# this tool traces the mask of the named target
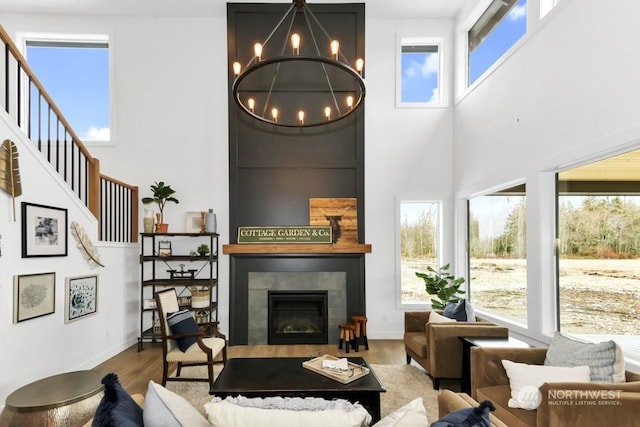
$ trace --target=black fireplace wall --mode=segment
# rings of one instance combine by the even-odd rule
[[[353,114],[340,121],[323,126],[301,129],[276,127],[250,118],[237,107],[233,97],[228,97],[229,124],[229,244],[237,243],[237,230],[239,226],[300,225],[309,224],[309,198],[357,198],[358,243],[365,243],[364,132],[364,105]],[[343,314],[345,321],[351,314],[365,314],[364,277],[364,254],[343,254],[339,255],[321,254],[311,256],[283,254],[266,256],[230,255],[230,325],[229,338],[231,344],[247,344],[247,274],[256,271],[344,271],[347,275],[347,312]],[[231,89],[234,77],[231,64],[237,60],[246,65],[251,58],[253,43],[264,40],[291,4],[245,3],[227,3],[228,47],[228,82]],[[311,9],[330,35],[340,41],[340,48],[346,58],[352,59],[365,58],[365,7],[364,3],[320,4],[308,3]]]

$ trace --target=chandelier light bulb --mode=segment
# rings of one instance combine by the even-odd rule
[[[274,108],[271,110],[273,121],[277,123],[278,115],[278,109],[276,108]]]
[[[328,122],[330,120],[331,116],[331,108],[327,106],[324,110],[325,118]]]
[[[363,67],[364,65],[364,61],[362,58],[358,58],[355,63],[357,73],[358,72],[361,76],[362,74]]]
[[[258,43],[255,43],[254,46],[254,51],[255,57],[256,57],[258,62],[262,60],[261,59],[263,48],[262,44]]]
[[[249,98],[247,101],[248,106],[250,111],[253,113],[254,111],[255,104],[255,100],[253,98]]]
[[[353,108],[353,103],[354,99],[353,96],[349,95],[346,99],[347,107],[348,105],[349,109]]]
[[[333,56],[336,61],[338,60],[339,47],[339,43],[338,40],[332,40],[330,44],[331,52]]]
[[[291,35],[291,42],[293,50],[293,54],[295,55],[299,55],[300,39],[300,38],[299,34],[295,33]]]
[[[237,62],[237,61],[233,63],[233,70],[234,74],[236,77],[240,74],[241,70],[241,66],[240,62]]]
[[[304,120],[305,114],[303,110],[300,110],[298,113],[298,120],[300,125],[302,125],[304,124]]]

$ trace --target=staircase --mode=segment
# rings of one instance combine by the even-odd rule
[[[93,157],[69,124],[2,26],[0,26],[0,47],[3,48],[0,59],[0,76],[4,77],[0,85],[0,105],[37,148],[72,191],[98,220],[100,241],[112,242],[137,242],[138,230],[138,187],[130,185],[100,173],[100,161]]]

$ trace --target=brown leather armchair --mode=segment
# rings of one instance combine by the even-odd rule
[[[506,360],[521,363],[543,365],[546,355],[547,348],[489,348],[471,347],[471,378],[472,396],[476,401],[491,400],[496,408],[494,415],[510,427],[531,426],[542,427],[589,426],[615,426],[630,425],[640,419],[640,374],[626,371],[626,383],[574,383],[570,382],[544,383],[540,388],[542,401],[535,411],[508,407],[508,401],[511,395],[508,377],[501,361]],[[550,396],[560,396],[557,401],[549,400]],[[598,399],[598,393],[603,393],[604,399]],[[601,392],[591,392],[598,389]]]
[[[508,337],[509,332],[507,328],[476,317],[477,322],[433,323],[428,323],[431,311],[414,311],[405,313],[404,326],[404,341],[407,363],[413,359],[426,370],[433,380],[434,389],[439,389],[441,379],[462,379],[462,342],[459,337]]]

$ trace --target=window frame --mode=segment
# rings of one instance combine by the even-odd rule
[[[107,33],[100,33],[30,32],[19,32],[16,37],[17,45],[21,51],[21,53],[28,61],[27,54],[27,48],[29,43],[47,43],[63,45],[66,44],[75,45],[106,45],[108,60],[108,100],[109,104],[108,108],[109,116],[109,139],[105,140],[88,140],[82,139],[82,143],[86,146],[113,146],[114,136],[114,116],[113,53],[113,44],[111,35]],[[24,117],[27,117],[29,106],[29,96],[23,96],[23,104],[21,107]],[[29,94],[28,82],[23,82],[22,93]],[[62,111],[68,121],[70,117],[63,111]],[[74,131],[78,133],[79,129],[73,128]]]
[[[395,232],[396,238],[396,296],[396,308],[403,310],[412,310],[419,309],[423,310],[431,307],[430,300],[432,297],[425,292],[426,301],[424,303],[416,302],[402,302],[402,259],[401,254],[402,203],[432,203],[437,205],[437,222],[436,251],[436,259],[434,269],[442,265],[443,261],[444,225],[444,200],[422,199],[398,199],[396,203],[396,228]]]
[[[398,34],[396,38],[396,81],[395,104],[396,108],[441,108],[448,107],[448,99],[446,86],[447,82],[444,73],[444,47],[445,45],[443,37],[417,36],[408,36]],[[402,64],[403,46],[431,46],[437,48],[438,58],[438,73],[437,77],[438,99],[433,101],[423,102],[412,102],[402,101],[402,83],[403,79]]]

